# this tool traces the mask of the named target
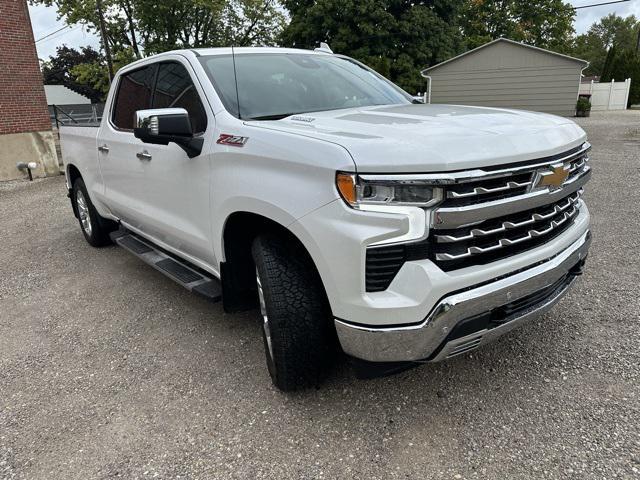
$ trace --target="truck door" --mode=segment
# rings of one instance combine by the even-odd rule
[[[105,114],[97,138],[98,158],[105,185],[105,196],[110,209],[119,219],[135,227],[139,225],[138,214],[143,208],[140,190],[144,186],[143,167],[134,154],[144,148],[142,142],[134,137],[133,132],[134,113],[138,110],[150,108],[153,84],[157,65],[152,64],[125,73],[119,76],[117,83],[112,86],[113,91],[109,98],[111,107]]]
[[[133,128],[133,113],[137,110],[147,108],[184,108],[189,112],[194,133],[206,136],[202,154],[192,159],[176,144],[162,145],[146,144],[135,138],[132,132],[114,132],[111,140],[118,152],[111,174],[104,177],[108,196],[112,195],[119,210],[123,213],[122,220],[161,245],[177,252],[193,261],[212,265],[214,261],[211,236],[210,199],[210,155],[214,124],[213,116],[193,72],[187,62],[183,63],[176,55],[176,60],[165,61],[151,65],[145,77],[145,83],[151,78],[152,92],[149,106],[145,102],[136,102],[135,110],[128,105],[124,109],[123,120],[128,128]],[[119,119],[119,91],[115,101],[114,118]],[[129,96],[125,86],[124,95]],[[121,143],[124,148],[118,150]]]

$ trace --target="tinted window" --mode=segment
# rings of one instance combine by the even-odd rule
[[[242,118],[255,118],[274,119],[296,113],[300,113],[377,105],[411,104],[411,96],[372,70],[350,59],[331,55],[295,54],[278,54],[239,54],[235,56],[235,69],[237,73],[237,81],[234,75],[233,57],[222,55],[204,57],[200,59],[226,108],[229,112]]]
[[[236,89],[233,58],[231,55],[218,55],[214,56],[201,58],[201,63],[206,66],[207,73],[213,84],[215,89],[227,110],[236,117],[239,117],[237,104]]]
[[[123,129],[132,130],[134,125],[134,115],[137,110],[149,109],[151,102],[151,88],[153,81],[155,66],[148,66],[121,76],[113,112],[112,120],[116,127]]]
[[[166,108],[173,107],[186,109],[191,119],[192,127],[194,133],[201,133],[206,130],[207,122],[206,113],[200,99],[196,89],[187,71],[183,65],[171,62],[173,63],[160,63],[153,101],[153,108]]]

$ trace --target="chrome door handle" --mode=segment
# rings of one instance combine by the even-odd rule
[[[150,154],[145,150],[145,151],[137,153],[136,155],[138,159],[143,160],[149,161],[152,159],[152,155]]]
[[[108,153],[109,151],[109,149],[107,145],[105,144],[102,145],[97,147],[98,151],[105,153]]]

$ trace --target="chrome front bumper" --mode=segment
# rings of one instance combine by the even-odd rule
[[[336,330],[343,350],[351,356],[371,362],[439,361],[474,349],[512,330],[526,321],[547,311],[565,294],[575,278],[571,270],[582,263],[586,257],[590,243],[590,233],[586,232],[568,248],[539,265],[483,285],[452,294],[440,300],[425,319],[419,324],[397,327],[372,327],[353,324],[340,319],[335,319]],[[508,305],[513,305],[555,284],[559,286],[534,303],[499,321],[498,325],[473,332],[467,335],[447,340],[454,328],[461,322],[486,313],[495,312]]]

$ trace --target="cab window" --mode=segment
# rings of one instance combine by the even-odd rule
[[[125,74],[121,76],[115,101],[112,119],[113,124],[119,129],[128,130],[133,130],[134,124],[134,115],[137,110],[142,110],[150,108],[152,92],[152,87],[155,69],[155,65],[151,65]]]
[[[206,130],[207,124],[207,119],[206,112],[204,108],[194,84],[186,69],[182,64],[175,62],[165,62],[160,64],[152,103],[152,108],[184,108],[189,114],[191,121],[193,131],[195,134],[202,133]]]

